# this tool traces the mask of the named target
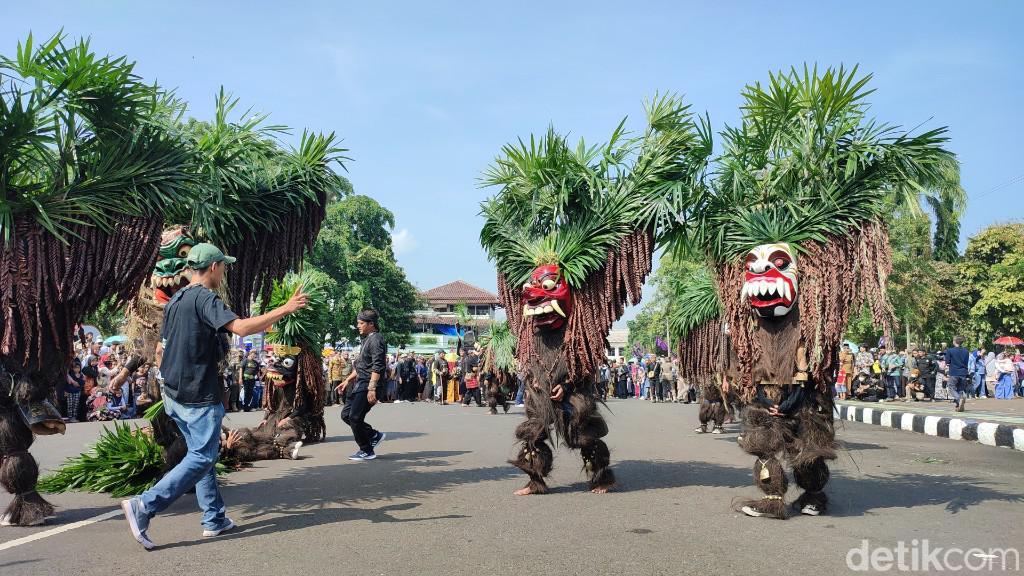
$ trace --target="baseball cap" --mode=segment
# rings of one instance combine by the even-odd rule
[[[212,244],[208,243],[199,243],[192,247],[188,254],[187,261],[188,267],[195,270],[199,270],[204,269],[217,262],[222,262],[226,264],[231,264],[235,262],[236,258],[224,254],[219,248]]]

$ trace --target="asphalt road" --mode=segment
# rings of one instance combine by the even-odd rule
[[[514,453],[512,432],[522,413],[489,416],[482,409],[416,404],[380,405],[368,420],[389,434],[374,462],[351,462],[344,458],[356,448],[335,407],[328,410],[329,441],[306,448],[300,461],[266,461],[227,477],[222,492],[239,530],[216,539],[203,539],[193,496],[188,495],[151,523],[150,536],[161,547],[148,553],[134,542],[121,515],[0,550],[0,575],[26,574],[331,575],[617,575],[706,574],[710,575],[847,574],[847,553],[867,539],[872,549],[928,539],[931,548],[1024,548],[1024,453],[848,422],[838,423],[845,449],[833,467],[831,515],[782,521],[748,518],[732,510],[733,499],[758,495],[750,479],[753,460],[735,445],[736,426],[719,436],[694,434],[696,407],[628,400],[609,403],[610,444],[620,487],[606,496],[587,493],[578,455],[559,450],[548,496],[513,497],[525,478],[504,462]],[[0,528],[0,545],[115,510],[118,501],[96,493],[52,495],[60,509],[57,521],[40,528]],[[66,436],[39,438],[32,450],[48,470],[95,439],[99,424],[78,424]],[[253,424],[258,414],[230,415],[230,426]]]

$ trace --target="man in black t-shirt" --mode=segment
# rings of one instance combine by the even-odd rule
[[[217,486],[215,466],[219,454],[221,425],[224,414],[219,364],[227,350],[227,333],[243,337],[267,330],[275,322],[305,306],[307,298],[300,288],[285,305],[257,317],[240,320],[215,293],[223,281],[225,267],[236,260],[210,244],[198,244],[188,253],[187,266],[192,271],[191,284],[174,295],[164,309],[164,322],[157,354],[163,381],[164,410],[180,429],[188,447],[187,455],[154,486],[139,496],[121,502],[133,536],[146,550],[155,547],[147,534],[150,519],[173,503],[183,494],[194,487],[199,505],[203,512],[203,537],[217,536],[235,526],[229,518]]]
[[[349,457],[351,461],[366,461],[376,459],[375,448],[386,437],[385,433],[377,431],[365,421],[365,417],[377,402],[377,394],[378,384],[382,384],[388,368],[387,357],[387,346],[378,328],[379,316],[375,310],[367,309],[360,312],[357,317],[357,328],[362,339],[359,355],[355,362],[355,369],[337,389],[339,393],[345,393],[346,399],[341,415],[342,420],[351,427],[354,439],[359,447],[359,451]]]

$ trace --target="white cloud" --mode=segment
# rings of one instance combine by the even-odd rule
[[[416,241],[412,234],[405,228],[403,228],[398,231],[391,234],[393,250],[396,256],[403,253],[408,253],[415,249],[416,245]]]

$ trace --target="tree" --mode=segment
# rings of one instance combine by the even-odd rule
[[[371,307],[377,309],[381,318],[381,331],[387,342],[397,345],[407,343],[414,326],[410,315],[421,304],[418,294],[394,259],[390,231],[394,225],[394,215],[370,197],[358,195],[348,195],[328,206],[326,218],[316,242],[306,259],[306,264],[322,272],[336,283],[329,291],[328,299],[332,302],[329,322],[331,338],[337,341],[343,338],[353,340],[358,336],[353,326],[355,317],[362,308]]]
[[[980,341],[985,342],[1002,335],[1018,335],[1024,332],[1024,223],[989,226],[969,239],[967,248],[960,266],[960,281],[965,288],[971,303],[969,314],[970,327]]]

